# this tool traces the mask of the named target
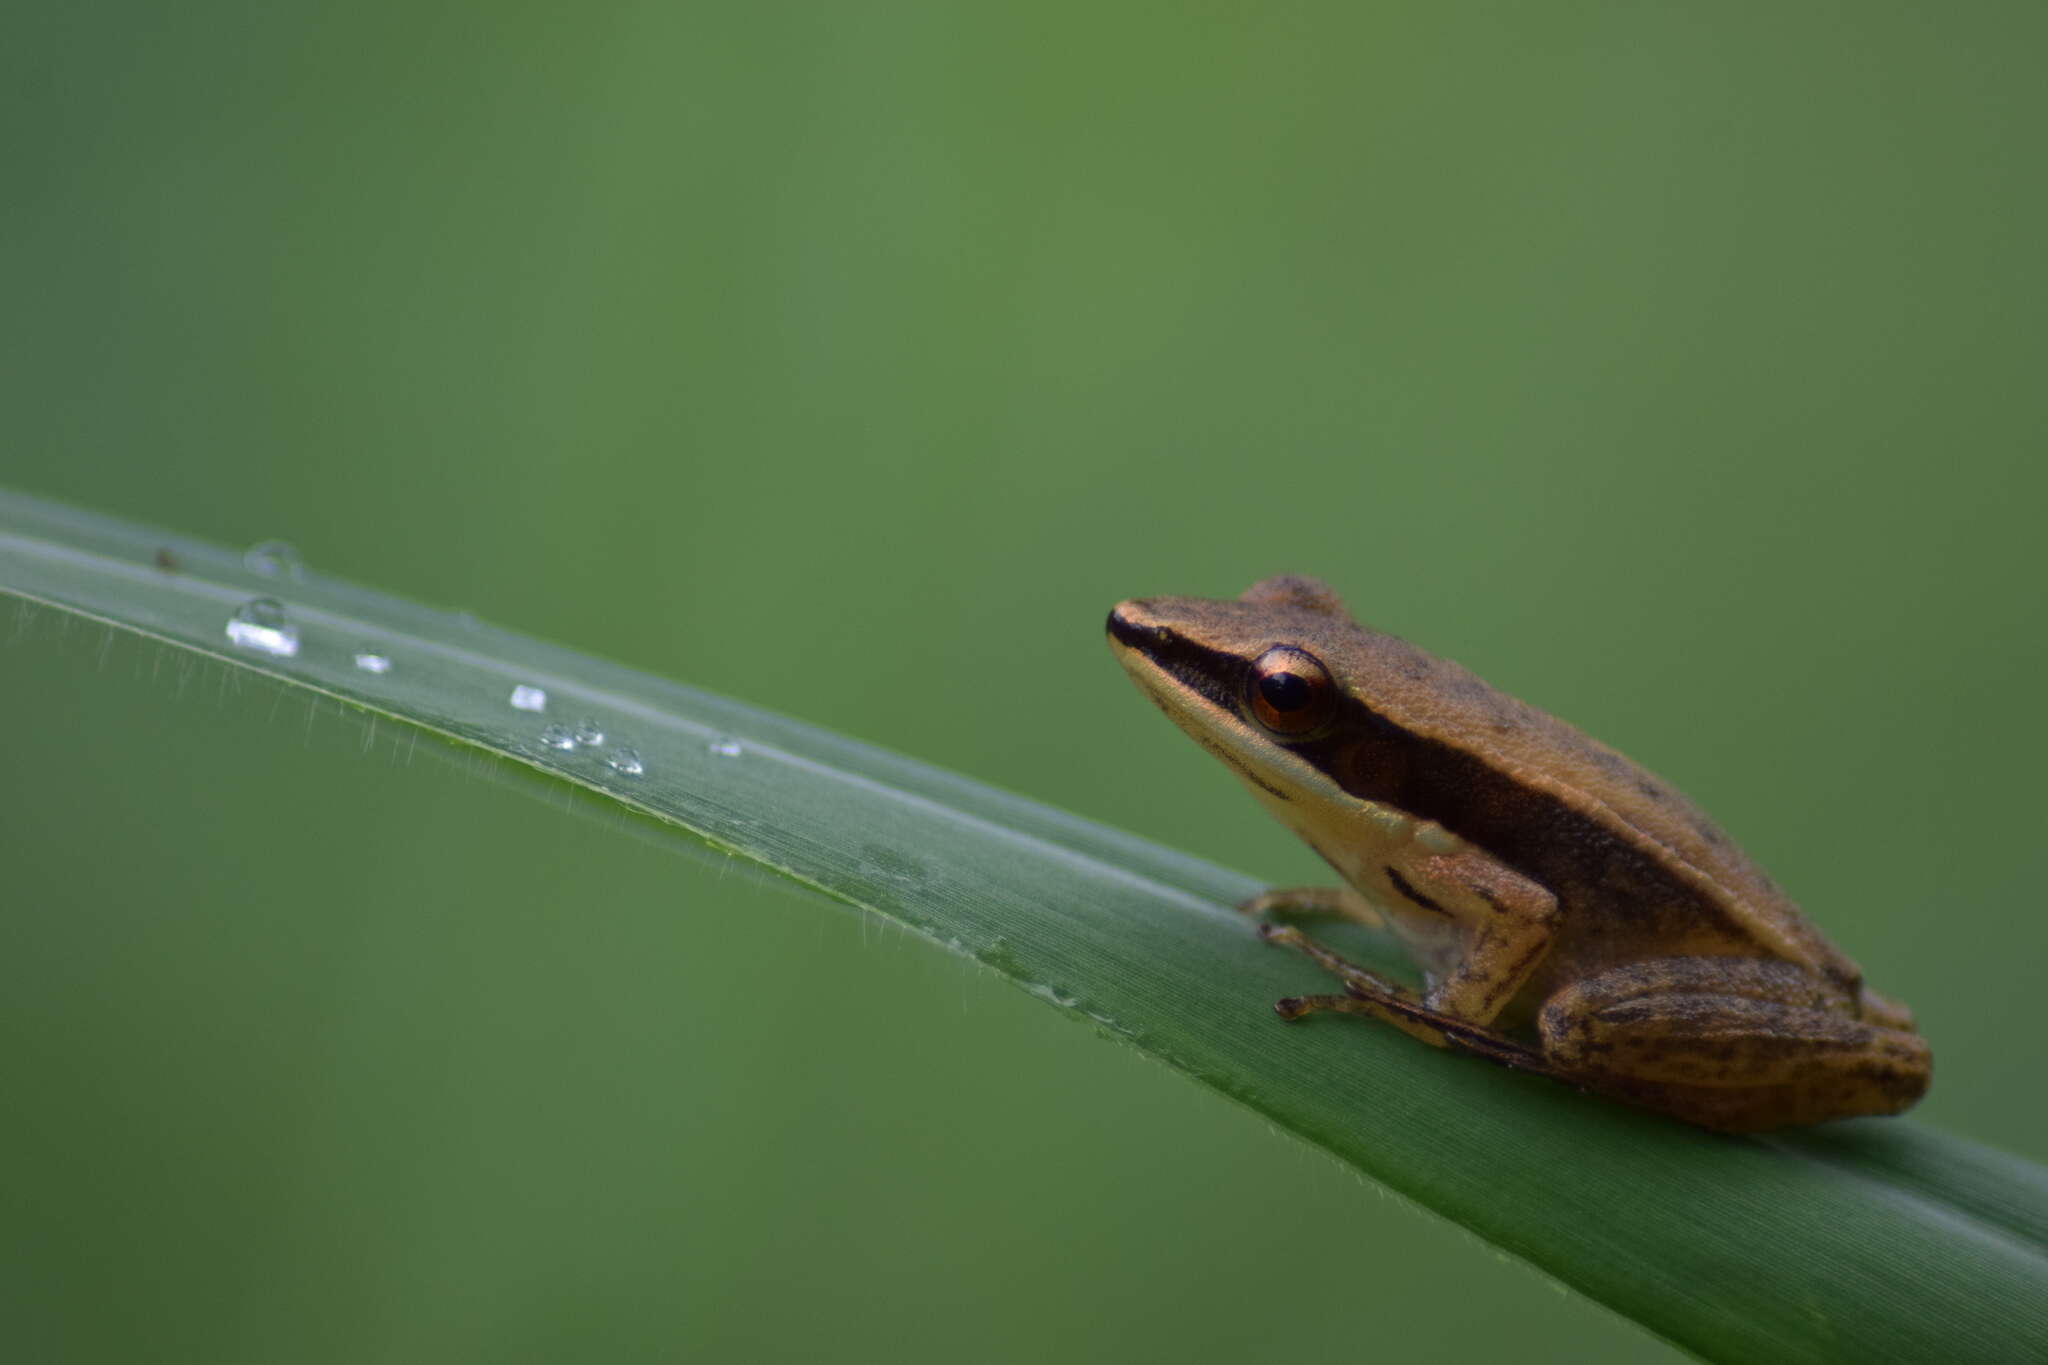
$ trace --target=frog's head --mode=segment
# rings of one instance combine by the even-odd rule
[[[1332,591],[1313,579],[1283,577],[1261,581],[1237,599],[1149,598],[1119,603],[1106,622],[1111,648],[1134,681],[1176,724],[1238,774],[1266,810],[1299,834],[1357,888],[1377,886],[1376,850],[1412,836],[1418,814],[1435,828],[1434,852],[1457,847],[1456,837],[1417,807],[1415,781],[1426,776],[1432,758],[1407,725],[1484,703],[1491,691],[1454,664],[1433,659],[1403,641],[1355,624]]]
[[[1335,782],[1327,767],[1333,754],[1347,746],[1330,742],[1360,719],[1348,701],[1359,680],[1347,675],[1372,661],[1360,659],[1361,632],[1330,588],[1315,580],[1290,576],[1263,580],[1234,601],[1170,597],[1126,600],[1111,611],[1106,628],[1112,649],[1133,680],[1179,726],[1235,770],[1256,792],[1272,799]]]

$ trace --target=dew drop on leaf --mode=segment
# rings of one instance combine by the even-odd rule
[[[290,621],[283,605],[274,598],[260,597],[246,602],[231,615],[226,626],[227,639],[241,648],[282,658],[296,657],[299,646],[298,626]]]

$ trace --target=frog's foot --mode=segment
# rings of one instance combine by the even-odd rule
[[[1319,995],[1285,998],[1275,1003],[1275,1012],[1290,1022],[1316,1012],[1360,1014],[1385,1022],[1422,1041],[1438,1047],[1454,1047],[1481,1055],[1502,1065],[1549,1074],[1553,1072],[1537,1052],[1494,1031],[1433,1010],[1423,1004],[1415,992],[1341,957],[1290,926],[1262,923],[1258,930],[1265,941],[1299,950],[1340,979],[1345,989],[1343,995]]]
[[[1374,929],[1386,928],[1385,917],[1356,890],[1348,886],[1275,888],[1240,902],[1237,907],[1241,912],[1261,920],[1296,918],[1341,918]]]

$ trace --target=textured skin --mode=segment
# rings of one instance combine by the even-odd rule
[[[1160,597],[1123,603],[1110,616],[1111,645],[1139,685],[1180,726],[1235,770],[1267,808],[1305,838],[1392,923],[1422,963],[1431,990],[1367,1009],[1355,1001],[1398,988],[1346,976],[1354,1004],[1310,1006],[1376,1014],[1425,1037],[1416,1009],[1460,1026],[1429,1039],[1462,1046],[1471,1026],[1540,1024],[1537,1053],[1522,1064],[1717,1128],[1750,1128],[1907,1108],[1926,1088],[1929,1058],[1904,1009],[1863,988],[1860,971],[1812,926],[1777,885],[1686,797],[1627,758],[1554,717],[1494,689],[1462,667],[1351,621],[1333,592],[1313,579],[1266,579],[1235,601]],[[1278,645],[1313,655],[1337,686],[1330,719],[1302,737],[1274,734],[1249,717],[1244,699],[1254,659]],[[1768,964],[1774,994],[1757,999],[1755,964]],[[1346,904],[1323,894],[1318,907]]]

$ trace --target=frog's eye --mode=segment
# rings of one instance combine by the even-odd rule
[[[1336,689],[1327,670],[1316,658],[1300,649],[1285,645],[1269,648],[1254,661],[1248,679],[1248,705],[1255,719],[1267,729],[1284,736],[1301,736],[1328,723],[1336,704]]]

